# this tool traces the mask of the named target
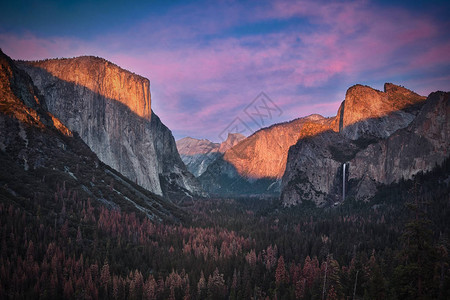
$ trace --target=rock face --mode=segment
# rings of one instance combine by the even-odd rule
[[[339,132],[346,137],[355,140],[362,136],[371,136],[381,138],[386,138],[400,128],[405,128],[416,116],[408,111],[414,104],[422,102],[426,98],[404,88],[387,82],[384,87],[384,92],[379,91],[367,86],[356,85],[348,89],[346,96],[339,109],[336,117],[334,130]]]
[[[65,127],[60,121],[47,111],[47,107],[44,98],[40,95],[38,90],[33,84],[29,76],[24,72],[16,67],[13,61],[0,50],[0,109],[2,121],[5,122],[11,117],[20,123],[20,135],[22,139],[26,140],[26,133],[24,130],[24,126],[32,127],[51,130],[59,130],[63,135],[72,136],[72,132]],[[2,135],[2,140],[0,146],[3,152],[9,142],[7,135],[7,131],[3,122]]]
[[[370,145],[365,149],[357,153],[353,159],[349,161],[349,184],[357,199],[366,199],[373,195],[369,192],[375,189],[378,184],[389,184],[402,179],[410,179],[419,172],[429,172],[436,165],[440,165],[449,156],[450,142],[450,93],[437,92],[430,95],[417,116],[409,126],[396,132],[387,138]]]
[[[219,143],[214,143],[206,139],[198,139],[187,137],[176,141],[177,148],[180,156],[187,155],[193,156],[199,154],[205,154],[213,152],[218,152],[220,145]]]
[[[211,141],[204,139],[201,140],[188,137],[181,139],[176,142],[178,150],[180,154],[181,158],[189,170],[193,175],[197,177],[204,173],[208,166],[221,155],[218,151],[220,144],[218,143],[212,143]]]
[[[71,59],[56,59],[34,62],[21,62],[18,66],[28,73],[39,90],[45,96],[49,111],[59,118],[70,130],[76,131],[101,160],[133,181],[159,195],[174,188],[186,193],[196,194],[201,192],[198,183],[182,162],[177,151],[174,139],[170,131],[151,110],[151,99],[148,80],[125,70],[103,59],[94,57],[80,57]]]
[[[224,154],[224,160],[234,166],[239,174],[244,177],[256,179],[263,178],[271,178],[280,179],[284,173],[288,151],[289,147],[296,143],[301,134],[303,126],[310,122],[324,122],[326,119],[319,115],[312,115],[306,117],[297,119],[286,123],[277,124],[269,127],[261,129],[242,142],[232,148]]]
[[[250,194],[250,195],[259,194],[278,195],[280,191],[280,185],[282,174],[284,173],[287,155],[289,147],[296,143],[300,137],[330,128],[334,119],[325,118],[319,115],[312,115],[306,117],[297,119],[289,122],[273,125],[267,128],[263,128],[226,151],[223,157],[219,158],[210,165],[204,174],[199,178],[204,188],[213,194],[227,195]]]
[[[186,165],[189,171],[197,177],[204,173],[209,165],[222,156],[225,151],[236,145],[241,141],[247,137],[239,133],[229,133],[226,140],[221,143],[214,143],[206,139],[201,140],[188,137],[178,140],[176,144],[182,160]]]
[[[142,214],[153,220],[168,220],[177,221],[184,215],[181,210],[170,202],[147,191],[124,177],[106,165],[102,163],[77,134],[72,132],[63,125],[61,121],[48,112],[45,98],[34,85],[29,75],[16,66],[12,60],[0,51],[0,166],[0,195],[4,201],[13,201],[19,205],[26,206],[31,200],[51,205],[57,195],[70,194],[71,199],[77,197],[84,200],[90,199],[110,208],[127,210]]]
[[[224,153],[231,148],[232,148],[238,144],[247,137],[239,133],[229,133],[226,140],[221,143],[219,148],[217,152]]]
[[[302,139],[295,145],[290,148],[285,173],[282,179],[282,191],[281,196],[282,202],[286,205],[298,204],[304,201],[313,201],[317,205],[324,205],[327,201],[334,202],[340,199],[342,187],[342,165],[359,150],[358,144],[334,131],[329,130],[314,136],[310,136]]]
[[[350,88],[330,129],[314,136],[300,139],[289,151],[285,174],[283,175],[281,200],[286,205],[293,205],[307,201],[313,201],[317,206],[343,200],[342,189],[344,184],[347,191],[346,196],[361,200],[367,200],[375,194],[379,185],[393,183],[403,178],[409,179],[420,171],[428,171],[436,164],[440,164],[448,155],[447,150],[449,146],[449,95],[444,93],[433,93],[426,99],[404,88],[386,83],[384,93],[367,87],[358,85]],[[345,184],[343,180],[344,162],[346,166],[345,173]]]

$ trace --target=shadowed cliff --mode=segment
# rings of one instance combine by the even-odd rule
[[[395,85],[385,84],[385,93],[362,86],[352,87],[347,93],[346,99],[341,106],[339,112],[340,119],[336,120],[335,125],[339,131],[329,130],[318,135],[300,140],[290,148],[285,173],[283,177],[281,200],[286,205],[293,205],[307,201],[313,201],[317,206],[343,201],[343,185],[347,191],[346,196],[359,200],[367,200],[374,196],[381,186],[412,178],[417,173],[431,171],[434,166],[440,164],[447,158],[450,136],[450,105],[448,93],[439,92],[430,94],[427,99]],[[374,97],[364,97],[364,90]],[[385,104],[381,110],[378,101]],[[355,108],[348,113],[342,111]],[[344,178],[344,163],[346,166]],[[346,121],[345,116],[351,119]]]
[[[206,139],[201,140],[188,137],[181,139],[176,142],[177,148],[181,156],[181,158],[186,165],[189,171],[197,177],[204,173],[210,164],[211,164],[217,159],[223,156],[223,153],[247,137],[238,133],[229,133],[226,140],[221,143],[213,143]]]
[[[178,221],[185,217],[184,213],[176,206],[130,181],[119,173],[102,163],[77,134],[70,131],[55,117],[47,111],[46,99],[34,85],[29,75],[16,67],[14,62],[0,51],[0,165],[2,166],[0,174],[0,196],[3,202],[28,207],[31,202],[38,203],[43,212],[54,206],[53,201],[82,201],[96,206],[102,205],[111,209],[117,209],[141,214],[155,221]]]
[[[369,145],[390,136],[395,132],[408,126],[415,119],[424,103],[426,98],[407,89],[387,82],[382,92],[367,86],[355,85],[348,89],[346,96],[335,117],[324,118],[318,114],[261,129],[226,152],[223,159],[216,159],[200,177],[203,187],[212,193],[229,195],[241,192],[255,194],[280,193],[281,176],[285,175],[283,182],[283,199],[291,198],[290,193],[285,179],[292,175],[292,182],[307,182],[300,190],[307,195],[307,199],[318,199],[317,203],[325,203],[325,199],[338,199],[338,195],[342,188],[342,174],[342,164]],[[311,183],[295,172],[286,170],[286,165],[299,165],[308,170],[307,178],[312,177],[321,188],[315,193],[311,193]],[[288,152],[290,147],[301,141],[311,146],[305,153],[288,159]],[[367,187],[361,189],[372,195],[375,189]],[[255,182],[266,181],[265,185],[257,184],[255,189]],[[310,144],[306,141],[316,141]],[[327,161],[330,156],[330,165]],[[236,186],[241,186],[237,191]]]
[[[179,195],[193,195],[202,193],[195,178],[187,170],[180,158],[176,148],[174,139],[170,131],[150,109],[149,81],[143,77],[133,74],[99,58],[89,57],[81,57],[72,59],[59,59],[36,62],[20,62],[19,66],[29,74],[42,94],[46,97],[48,109],[61,119],[72,130],[78,132],[80,136],[98,156],[101,160],[140,185],[159,195],[176,196],[170,192],[175,188]]]

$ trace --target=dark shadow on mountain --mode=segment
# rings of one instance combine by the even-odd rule
[[[428,112],[441,102],[448,106],[449,98],[448,93],[436,92],[429,95],[426,101],[419,102],[381,117],[366,119],[343,128],[339,119],[339,132],[331,129],[316,135],[306,137],[298,140],[296,144],[290,147],[288,155],[288,165],[282,180],[282,187],[281,198],[284,202],[293,196],[297,199],[311,201],[318,198],[324,199],[321,205],[329,205],[343,202],[343,187],[345,184],[346,197],[350,199],[361,198],[361,191],[367,190],[367,200],[374,196],[378,190],[385,186],[374,181],[365,175],[360,179],[351,178],[353,167],[351,161],[370,146],[374,156],[366,158],[365,164],[371,164],[371,158],[375,159],[384,151],[389,154],[383,165],[372,167],[382,168],[384,177],[395,182],[402,179],[390,174],[395,159],[401,159],[398,168],[406,168],[410,165],[415,164],[414,159],[433,156],[434,147],[431,141],[414,131],[418,128],[422,129],[425,123],[431,123],[425,117]],[[385,138],[368,133],[361,133],[357,139],[351,139],[347,136],[354,136],[352,131],[358,131],[369,123],[378,126],[389,126],[385,121],[390,120],[394,123],[400,112],[404,112],[415,116],[407,126],[402,126]],[[328,192],[324,193],[316,188],[322,177],[326,177],[330,179],[321,182],[328,182]],[[437,153],[436,161],[442,161],[447,158],[448,154],[443,153],[441,158]],[[312,157],[302,160],[305,155],[309,155]],[[346,163],[345,178],[343,167]],[[341,117],[343,114],[343,106],[341,106]],[[426,166],[431,170],[434,165]],[[310,181],[316,179],[316,184]],[[323,169],[316,169],[320,165]],[[449,123],[448,119],[442,121]]]
[[[26,62],[18,62],[19,67],[27,72],[33,77],[38,76],[43,79],[38,87],[44,93],[48,109],[66,125],[71,130],[77,132],[90,148],[100,159],[132,181],[148,189],[159,184],[164,196],[174,201],[189,195],[201,194],[200,185],[192,174],[190,174],[179,155],[171,132],[152,111],[151,120],[141,117],[130,109],[127,105],[115,99],[108,98],[84,86],[60,79],[44,69]],[[65,101],[65,99],[72,99],[74,94],[78,95],[82,94],[82,101]],[[187,190],[185,181],[194,186],[194,190]]]
[[[241,176],[233,165],[227,161],[221,156],[208,166],[207,170],[198,178],[202,185],[203,189],[209,193],[213,197],[226,197],[257,196],[262,196],[262,195],[274,197],[279,196],[280,180],[276,178],[253,178]]]
[[[341,105],[340,115],[339,122],[339,131],[342,131],[343,127],[343,123],[345,107],[345,101],[343,101]]]
[[[319,151],[319,149],[325,147],[330,153],[330,158],[338,163],[341,166],[335,169],[336,174],[332,183],[332,194],[340,195],[342,190],[342,164],[354,158],[357,153],[365,149],[370,145],[382,140],[377,131],[372,134],[363,132],[358,133],[359,137],[354,140],[346,137],[346,134],[353,131],[364,130],[368,124],[372,124],[377,129],[379,124],[383,127],[388,119],[401,117],[403,113],[411,114],[411,118],[415,117],[423,106],[425,102],[421,102],[408,106],[399,111],[395,111],[381,117],[374,118],[370,118],[342,128],[343,120],[342,121],[344,103],[341,105],[339,122],[336,122],[338,117],[307,121],[300,130],[304,131],[296,144],[309,143],[312,141],[322,140],[315,145],[315,151]],[[234,165],[222,157],[210,164],[206,172],[199,177],[199,179],[204,189],[212,195],[226,197],[234,197],[237,195],[280,195],[281,191],[281,179],[267,177],[259,178],[253,178],[244,174],[240,174]],[[234,155],[242,160],[249,159],[235,149],[240,148],[252,138],[254,134],[243,141],[228,151],[235,151]],[[305,182],[304,176],[300,176],[293,179],[293,184],[300,182]],[[333,203],[338,200],[338,197],[331,197],[328,202]],[[346,172],[348,177],[348,169]],[[272,125],[270,128],[277,125]]]
[[[1,83],[4,88],[2,92],[0,120],[0,197],[2,203],[17,205],[31,213],[33,207],[39,206],[38,215],[53,215],[58,226],[66,218],[72,218],[54,210],[55,203],[78,203],[80,212],[91,214],[91,207],[106,207],[112,210],[120,210],[144,216],[157,222],[163,221],[178,222],[187,218],[186,214],[178,207],[170,202],[144,189],[101,162],[76,133],[69,135],[55,127],[45,106],[42,96],[34,94],[37,90],[28,75],[17,70],[12,60],[0,52],[2,66]],[[36,99],[32,110],[26,99]],[[26,122],[29,120],[42,120],[42,122]]]

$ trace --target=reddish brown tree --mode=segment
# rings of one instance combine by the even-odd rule
[[[108,289],[111,280],[109,266],[108,261],[106,260],[101,270],[100,281],[101,285],[103,289],[104,294],[107,298],[109,295],[109,287]]]
[[[275,277],[276,283],[277,285],[281,285],[282,284],[287,283],[288,279],[283,256],[280,256],[280,258],[278,260]]]

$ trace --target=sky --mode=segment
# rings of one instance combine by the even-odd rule
[[[152,109],[172,131],[176,139],[188,136],[220,142],[225,138],[224,133],[235,128],[247,135],[262,127],[315,113],[325,116],[334,116],[349,87],[355,84],[365,84],[381,90],[386,81],[404,86],[422,95],[438,90],[450,91],[450,1],[210,1],[3,1],[0,13],[0,48],[12,58],[25,60],[92,55],[103,57],[128,70],[148,78],[151,83]]]

